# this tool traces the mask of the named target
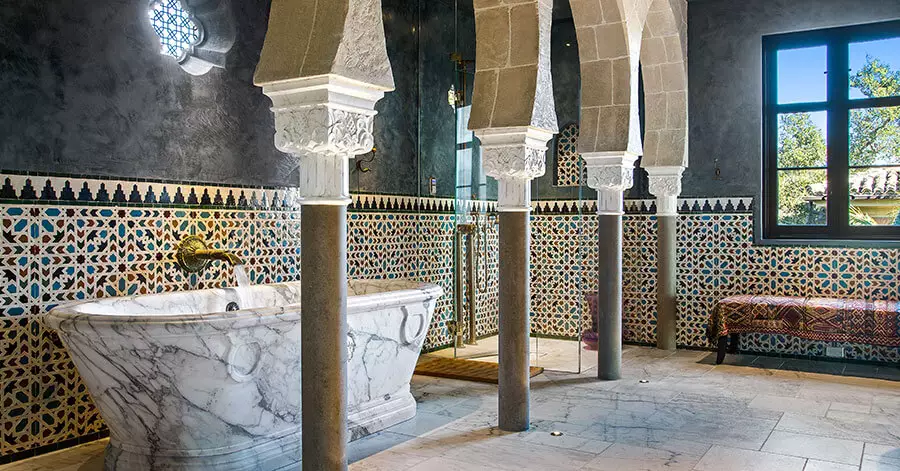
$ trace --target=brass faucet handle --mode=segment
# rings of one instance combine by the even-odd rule
[[[208,250],[208,246],[204,240],[198,236],[188,236],[179,243],[175,256],[177,262],[180,268],[190,273],[196,273],[202,271],[211,261],[207,258],[199,256],[199,252],[204,252]]]

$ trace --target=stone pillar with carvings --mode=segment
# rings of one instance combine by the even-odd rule
[[[605,380],[616,380],[621,378],[623,311],[622,240],[623,236],[624,192],[633,185],[633,172],[637,156],[627,152],[593,152],[582,154],[587,171],[588,186],[598,191],[598,279],[599,291],[598,305],[599,309],[598,328],[598,378]]]
[[[526,431],[530,425],[530,356],[529,349],[530,327],[530,236],[531,180],[545,173],[545,157],[548,142],[553,136],[553,132],[533,127],[485,129],[475,132],[481,142],[485,174],[498,180],[499,248],[499,410],[499,426],[503,431]]]
[[[547,143],[557,131],[550,64],[550,34],[552,23],[552,0],[526,0],[518,2],[475,2],[477,58],[473,105],[469,126],[480,141],[485,173],[498,180],[499,242],[499,427],[506,431],[523,431],[530,427],[530,371],[529,367],[530,307],[530,234],[531,180],[544,174]]]
[[[649,175],[649,192],[656,196],[658,234],[657,235],[657,347],[666,350],[676,350],[677,314],[677,296],[676,292],[677,272],[676,264],[677,260],[677,199],[681,192],[681,180],[684,167],[678,166],[661,166],[646,168]]]
[[[295,156],[299,164],[298,198],[301,205],[301,280],[302,460],[303,470],[330,471],[347,469],[347,335],[346,208],[350,201],[349,184],[349,159],[373,149],[374,104],[395,86],[386,51],[380,0],[272,0],[268,30],[254,81],[272,101],[275,118],[275,145],[280,150]]]

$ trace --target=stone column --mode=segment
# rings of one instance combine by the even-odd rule
[[[477,58],[472,110],[469,125],[481,142],[482,158],[485,174],[499,181],[498,205],[500,228],[499,278],[500,288],[499,311],[499,427],[506,431],[523,431],[529,429],[530,389],[529,358],[530,314],[530,236],[531,180],[544,174],[547,143],[558,130],[553,95],[550,53],[553,0],[524,0],[515,2],[475,1]]]
[[[677,254],[676,250],[677,238],[677,199],[681,191],[681,179],[684,167],[678,166],[648,167],[650,193],[656,196],[658,233],[657,234],[657,348],[665,350],[676,350],[677,314],[677,297],[676,293],[677,275]]]
[[[633,169],[638,156],[625,152],[595,152],[582,155],[587,169],[588,185],[598,191],[598,262],[599,266],[598,279],[599,290],[598,355],[598,378],[605,380],[616,380],[621,378],[623,300],[622,291],[622,219],[624,212],[624,191],[633,185]]]
[[[475,132],[481,143],[485,173],[498,180],[499,246],[499,427],[506,431],[524,431],[530,427],[530,355],[529,348],[530,326],[530,236],[531,180],[544,174],[547,143],[553,136],[552,132],[530,127],[479,130]]]
[[[263,85],[263,92],[273,100],[276,132],[276,148],[298,157],[300,181],[297,193],[301,207],[301,336],[303,469],[308,470],[347,470],[347,336],[346,207],[350,203],[349,182],[349,159],[373,148],[374,105],[384,94],[383,89],[334,75],[284,81]]]
[[[385,45],[380,0],[272,0],[267,33],[254,81],[272,101],[275,118],[275,144],[278,149],[296,157],[299,163],[298,195],[301,206],[301,322],[302,464],[304,470],[326,471],[347,470],[348,415],[347,392],[347,331],[346,206],[350,203],[349,182],[349,159],[372,150],[375,105],[394,85]]]

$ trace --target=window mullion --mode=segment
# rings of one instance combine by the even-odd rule
[[[828,220],[829,232],[832,237],[844,238],[848,235],[849,223],[849,73],[848,40],[844,35],[840,35],[830,42],[828,56],[828,89],[829,107],[827,136],[828,158],[828,186],[829,190],[828,207]]]

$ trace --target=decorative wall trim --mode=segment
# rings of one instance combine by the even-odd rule
[[[206,209],[295,210],[299,207],[295,188],[282,187],[229,185],[184,181],[172,181],[149,179],[124,179],[110,177],[0,171],[0,202],[8,204],[56,204],[85,206],[166,207]],[[351,197],[350,211],[383,211],[437,213],[453,213],[457,211],[496,212],[496,201],[466,200],[396,195],[353,193]]]
[[[752,214],[754,197],[731,197],[727,198],[678,198],[678,211],[682,214]],[[586,200],[544,200],[532,201],[533,209],[536,213],[557,214],[597,214],[597,202],[591,198]],[[626,214],[638,214],[655,215],[657,208],[655,199],[625,199],[624,204],[624,210]]]
[[[0,200],[10,203],[98,205],[125,206],[132,205],[141,206],[206,207],[260,209],[293,209],[293,190],[289,188],[238,186],[229,186],[194,182],[111,178],[87,176],[72,176],[60,174],[28,174],[4,172],[0,174]]]

